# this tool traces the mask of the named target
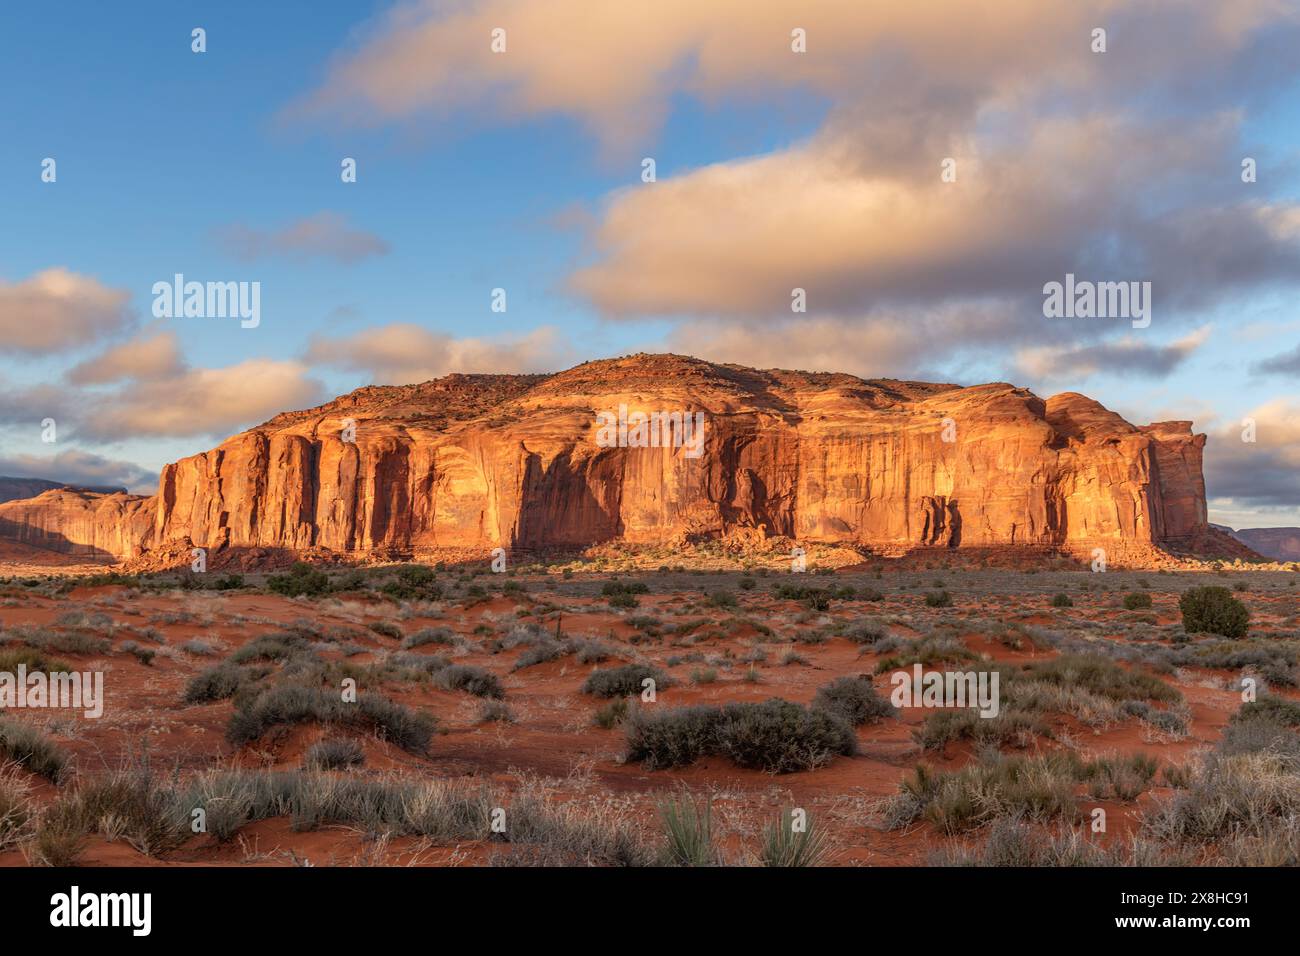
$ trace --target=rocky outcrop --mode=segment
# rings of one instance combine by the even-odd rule
[[[1026,546],[1067,548],[1149,546],[1193,538],[1207,527],[1201,455],[1205,440],[1182,421],[1136,427],[1091,399],[1070,392],[1047,399],[1003,382],[972,387],[745,368],[668,355],[639,355],[581,365],[553,376],[456,375],[415,386],[363,388],[316,409],[286,414],[163,469],[156,498],[88,497],[60,491],[0,506],[0,532],[111,552],[120,558],[181,548],[321,550],[355,556],[468,550],[571,548],[611,541],[663,545],[727,536],[776,537],[877,548]],[[702,413],[703,441],[696,447],[681,414]]]

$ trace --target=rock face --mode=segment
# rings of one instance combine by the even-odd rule
[[[110,494],[70,488],[55,488],[30,499],[16,500],[0,504],[0,537],[14,540],[30,547],[96,560],[125,560],[143,555],[152,542],[155,499],[118,492]]]
[[[1255,528],[1235,530],[1225,529],[1234,537],[1261,555],[1281,562],[1300,561],[1300,528],[1290,527]]]
[[[888,549],[983,546],[1107,547],[1158,546],[1193,539],[1207,528],[1201,461],[1205,439],[1183,421],[1135,427],[1089,398],[1071,392],[1045,400],[1002,382],[972,387],[745,368],[670,355],[641,355],[580,365],[552,376],[456,375],[414,386],[364,388],[310,411],[288,413],[163,469],[155,498],[56,491],[0,506],[0,533],[57,548],[90,548],[124,558],[184,548],[322,550],[354,556],[413,555],[448,548],[477,551],[582,547],[613,540],[660,545],[722,537],[776,537]],[[683,426],[681,413],[702,413],[702,436]],[[637,414],[654,415],[652,429],[641,425]]]

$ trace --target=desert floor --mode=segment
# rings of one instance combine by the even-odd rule
[[[665,806],[708,806],[715,850],[726,863],[755,863],[785,810],[803,809],[824,841],[825,864],[883,866],[933,863],[987,848],[999,826],[1023,827],[1041,840],[1082,839],[1097,850],[1133,854],[1142,845],[1182,862],[1216,859],[1223,846],[1151,824],[1162,809],[1198,787],[1195,769],[1220,743],[1242,704],[1243,675],[1276,699],[1295,701],[1300,647],[1300,574],[1244,570],[1209,573],[895,569],[883,564],[823,573],[646,570],[614,573],[556,567],[509,574],[447,569],[413,574],[395,566],[329,573],[328,592],[290,597],[266,588],[267,575],[250,575],[220,591],[163,575],[108,584],[97,578],[13,576],[0,586],[0,652],[11,665],[104,672],[105,712],[96,720],[68,710],[10,710],[0,719],[32,726],[64,759],[45,774],[20,759],[6,768],[0,803],[0,865],[71,861],[87,865],[601,863],[622,859],[610,846],[624,836],[661,861]],[[887,700],[890,673],[920,660],[931,668],[1023,670],[1064,656],[1153,679],[1173,690],[1132,704],[1132,689],[1111,693],[1099,684],[1025,706],[1026,720],[979,743],[969,733],[922,745],[934,709],[906,708],[856,727],[857,754],[820,757],[814,769],[774,774],[711,752],[684,766],[652,768],[627,756],[627,728],[611,710],[600,727],[595,715],[614,701],[583,691],[591,672],[641,662],[671,678],[634,711],[781,699],[806,706],[836,677],[864,675]],[[482,809],[529,807],[530,836],[507,824],[500,834],[474,821],[421,832],[328,814],[237,818],[224,832],[152,838],[134,810],[82,810],[78,833],[60,832],[51,813],[96,781],[148,776],[166,790],[203,773],[301,771],[313,744],[351,740],[361,762],[314,775],[365,781],[438,781]],[[987,812],[967,807],[955,818],[932,812],[897,813],[900,788],[922,763],[942,773],[996,757],[1012,760],[1062,752],[1110,762],[1067,785],[1071,809],[1008,796]],[[231,743],[231,717],[264,689],[299,680],[333,691],[346,681],[438,722],[427,747],[397,745],[380,725],[271,717],[253,738]],[[1178,595],[1196,584],[1230,587],[1252,613],[1249,637],[1237,640],[1184,633]],[[185,702],[193,680],[225,662],[249,682],[235,696]],[[497,678],[503,697],[479,696],[438,676],[455,664],[480,668]],[[268,653],[227,660],[260,638]],[[1124,597],[1149,594],[1151,607],[1126,610]],[[1124,770],[1135,753],[1153,758],[1146,770]],[[1105,832],[1091,832],[1096,808],[1106,810]],[[1073,678],[1049,671],[1058,691]],[[411,656],[443,658],[425,669]]]

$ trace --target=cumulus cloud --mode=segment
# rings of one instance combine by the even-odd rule
[[[153,331],[141,335],[123,344],[111,347],[70,369],[65,377],[70,383],[78,385],[102,384],[129,379],[153,380],[174,377],[183,372],[185,365],[182,359],[176,333],[169,331]]]
[[[330,212],[323,212],[297,220],[275,230],[260,230],[239,223],[216,231],[216,238],[223,248],[234,257],[243,261],[253,261],[270,257],[285,257],[299,259],[328,259],[347,264],[351,264],[372,256],[382,256],[390,251],[389,243],[373,233],[351,227],[343,216]]]
[[[11,477],[40,478],[75,486],[123,488],[136,493],[151,493],[156,489],[158,474],[127,461],[112,459],[82,450],[70,449],[46,456],[26,454],[0,457],[0,474]]]
[[[651,16],[640,6],[593,0],[461,0],[421,0],[399,6],[375,23],[359,45],[336,58],[323,84],[296,105],[296,112],[356,121],[393,121],[435,111],[503,116],[562,114],[576,117],[606,144],[623,145],[644,139],[660,125],[674,97],[684,94],[712,101],[735,93],[756,97],[774,89],[804,89],[843,101],[861,98],[887,105],[924,87],[931,111],[971,111],[979,102],[1017,97],[1049,80],[1059,89],[1093,82],[1131,90],[1149,74],[1221,56],[1287,9],[1273,0],[1240,0],[1226,9],[1211,0],[1173,7],[1158,0],[1043,3],[1039,0],[1002,0],[994,6],[961,0],[931,0],[922,4],[856,4],[835,0],[778,0],[757,4],[744,0],[660,0]],[[1090,30],[1104,22],[1118,39],[1102,70],[1090,48]],[[792,30],[805,30],[807,53],[792,52]],[[506,52],[494,54],[491,40],[495,29],[505,30]]]
[[[221,368],[194,368],[171,377],[136,382],[104,396],[77,421],[77,434],[97,439],[118,441],[130,438],[149,437],[223,436],[266,420],[283,411],[316,405],[322,398],[322,385],[309,376],[309,370],[299,362],[258,358]]]
[[[0,281],[0,351],[33,355],[55,353],[84,347],[129,327],[133,321],[126,308],[129,294],[123,290],[110,288],[91,277],[80,275],[61,267],[47,269],[19,282]]]
[[[112,442],[155,437],[221,437],[266,420],[283,411],[313,406],[324,399],[324,387],[301,362],[259,358],[220,368],[185,368],[168,375],[134,378],[108,388],[40,386],[0,390],[0,424],[28,431],[29,438],[39,437],[43,419],[54,418],[60,442],[66,438],[95,442]]]
[[[1011,0],[991,6],[953,0],[907,5],[665,0],[649,18],[636,7],[585,0],[472,0],[452,5],[430,1],[404,5],[375,24],[359,46],[336,59],[324,83],[299,106],[318,115],[389,122],[451,111],[509,118],[555,114],[577,118],[607,147],[648,142],[675,99],[763,98],[776,89],[812,91],[830,105],[817,134],[767,154],[724,161],[611,194],[595,213],[586,260],[568,277],[568,289],[612,319],[668,318],[677,325],[670,338],[713,357],[915,375],[941,346],[949,364],[992,344],[1062,362],[1169,372],[1191,349],[1130,340],[1124,323],[1052,321],[1042,317],[1042,285],[1072,272],[1086,280],[1152,282],[1156,329],[1165,333],[1240,294],[1300,282],[1300,207],[1238,177],[1246,110],[1296,78],[1300,67],[1286,49],[1300,41],[1300,9],[1274,0],[1233,3],[1096,0],[1069,4]],[[1108,52],[1092,53],[1092,29],[1108,29]],[[791,315],[791,294],[805,289],[808,314]],[[506,29],[507,53],[491,53],[491,31]],[[807,54],[790,51],[794,27],[806,30]],[[955,159],[957,182],[941,181],[940,162]]]
[[[804,289],[809,313],[846,315],[997,296],[1026,311],[1025,331],[1042,326],[1042,285],[1071,273],[1093,281],[1152,281],[1157,311],[1208,306],[1221,297],[1267,281],[1300,280],[1300,247],[1277,225],[1292,209],[1229,197],[1220,168],[1230,164],[1236,126],[1231,116],[1181,122],[1178,129],[1101,115],[1043,120],[999,137],[948,144],[957,163],[957,182],[941,182],[938,158],[896,173],[869,161],[871,146],[839,126],[800,146],[765,156],[716,164],[676,178],[616,193],[592,239],[596,260],[573,274],[570,287],[611,317],[718,315],[764,319],[790,314],[792,289]],[[1172,175],[1182,180],[1200,207],[1196,214],[1143,202],[1153,182]]]
[[[340,337],[314,336],[305,355],[306,362],[366,373],[373,384],[412,384],[434,379],[453,372],[512,373],[551,372],[572,363],[572,350],[552,327],[542,327],[520,337],[492,339],[482,338],[457,338],[408,323],[395,323]]]
[[[1205,453],[1205,474],[1208,495],[1258,507],[1279,507],[1300,508],[1300,483],[1295,479],[1300,472],[1300,396],[1288,395],[1275,398],[1249,411],[1241,422],[1229,423],[1211,435]],[[1251,422],[1255,441],[1244,441],[1243,437],[1251,437]]]

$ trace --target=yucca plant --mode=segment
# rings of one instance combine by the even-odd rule
[[[823,830],[815,824],[811,817],[804,817],[801,827],[796,828],[796,818],[792,809],[783,811],[777,823],[765,829],[760,861],[765,867],[813,867],[822,865],[830,852],[829,842]]]
[[[668,799],[660,804],[659,812],[666,839],[662,854],[664,864],[671,866],[714,866],[720,863],[720,853],[714,844],[711,829],[711,800],[705,799],[701,804],[684,792],[680,797]]]

